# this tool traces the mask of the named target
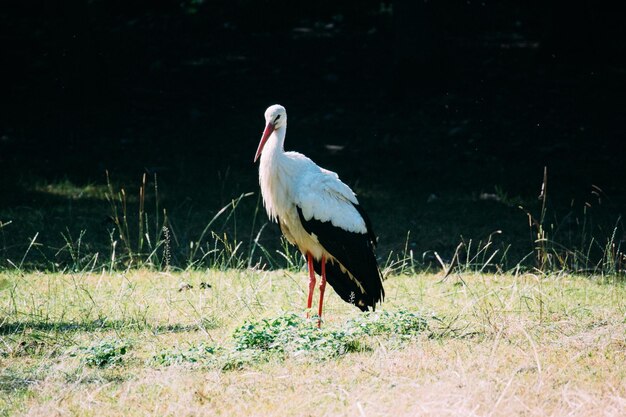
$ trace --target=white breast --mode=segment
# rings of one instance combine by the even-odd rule
[[[325,252],[323,248],[314,237],[308,234],[301,224],[296,207],[296,199],[298,184],[302,176],[306,175],[311,168],[306,162],[292,158],[284,152],[264,152],[261,157],[259,169],[259,179],[264,205],[268,215],[272,221],[278,221],[285,236],[291,243],[297,246],[303,254],[310,252],[316,259],[320,259]]]

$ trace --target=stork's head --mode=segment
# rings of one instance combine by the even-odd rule
[[[259,158],[268,139],[274,130],[276,130],[286,126],[287,121],[287,117],[285,108],[280,105],[276,104],[267,108],[265,112],[266,127],[265,128],[254,159],[254,163]]]
[[[285,108],[279,104],[275,104],[267,108],[265,112],[265,119],[267,125],[272,124],[275,130],[281,127],[286,124],[287,117]]]

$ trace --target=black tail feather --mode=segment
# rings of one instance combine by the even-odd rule
[[[380,288],[375,289],[371,292],[363,293],[355,281],[352,280],[347,272],[342,271],[338,263],[326,262],[326,274],[327,282],[343,300],[355,306],[364,312],[369,311],[369,306],[375,312],[376,303],[383,300],[384,295],[384,291],[381,284]],[[317,274],[321,276],[322,272],[321,267],[321,261],[314,260],[314,269]]]
[[[326,261],[326,271],[327,281],[340,296],[345,301],[354,305],[363,311],[368,311],[371,306],[373,310],[376,304],[384,299],[384,289],[382,283],[382,276],[378,267],[374,252],[375,248],[375,237],[368,219],[363,216],[368,230],[363,233],[352,232],[333,225],[329,221],[323,222],[313,218],[307,221],[303,216],[301,208],[297,207],[298,213],[304,229],[316,238],[325,249],[334,259]],[[321,275],[321,261],[314,261],[314,268],[317,274]],[[358,207],[359,213],[364,212]]]

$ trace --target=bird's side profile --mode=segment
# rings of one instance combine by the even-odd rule
[[[369,219],[357,200],[355,193],[332,172],[318,166],[310,159],[300,153],[284,151],[287,122],[286,109],[280,105],[272,105],[265,112],[266,125],[253,162],[260,158],[259,179],[264,205],[270,219],[278,223],[287,240],[298,247],[306,258],[310,277],[307,309],[311,308],[317,273],[321,276],[318,316],[321,323],[325,287],[327,281],[342,299],[366,312],[384,299],[382,278],[375,256],[376,239]]]

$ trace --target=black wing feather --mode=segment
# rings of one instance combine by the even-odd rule
[[[354,304],[363,311],[367,311],[369,307],[375,308],[376,304],[384,298],[384,289],[382,285],[382,277],[376,261],[374,252],[375,244],[375,237],[369,220],[360,206],[354,205],[356,209],[363,217],[367,227],[367,233],[357,233],[347,231],[333,225],[330,221],[323,222],[313,218],[306,220],[303,215],[301,208],[297,207],[300,220],[305,230],[310,234],[314,234],[320,243],[358,282],[353,281],[347,272],[343,272],[337,263],[326,262],[326,271],[327,281],[344,301]],[[321,261],[314,261],[314,268],[317,274],[321,274]]]
[[[360,214],[364,221],[366,226],[368,236],[374,248],[376,247],[377,243],[377,238],[373,230],[372,224],[369,218],[369,217],[363,208],[358,204],[353,204],[353,205],[358,212]]]

